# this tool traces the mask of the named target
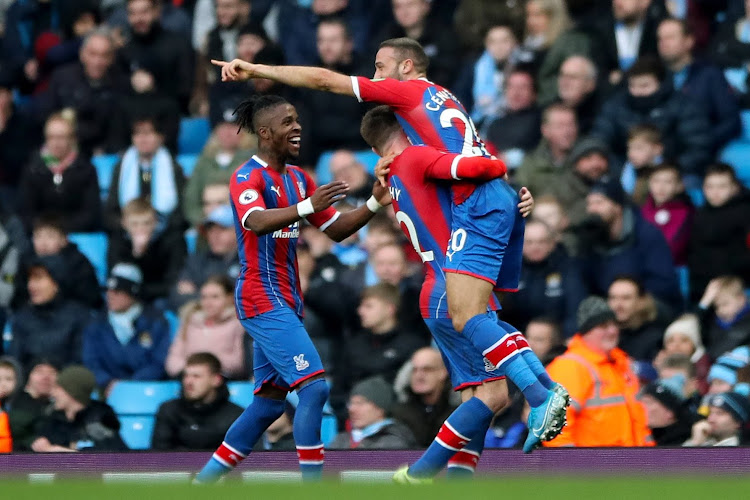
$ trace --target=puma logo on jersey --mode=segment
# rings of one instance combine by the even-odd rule
[[[401,189],[391,186],[390,185],[389,190],[390,194],[393,200],[397,201],[398,202],[400,197],[401,191]]]
[[[304,354],[300,354],[298,355],[293,357],[293,361],[295,362],[295,367],[297,371],[302,371],[306,369],[310,366],[308,360],[307,362],[304,358]]]
[[[275,193],[276,193],[279,198],[281,197],[280,187],[278,186],[272,186],[270,189]]]
[[[237,174],[237,178],[243,178],[244,180],[248,180],[249,176],[249,173],[243,173],[241,174]]]

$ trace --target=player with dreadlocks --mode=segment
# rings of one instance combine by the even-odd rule
[[[222,444],[196,477],[196,482],[214,482],[232,470],[251,450],[266,428],[282,414],[287,393],[296,389],[299,400],[293,424],[293,432],[303,479],[314,480],[321,477],[324,453],[320,435],[323,408],[329,394],[321,360],[302,323],[303,306],[298,274],[296,252],[300,220],[305,219],[336,241],[343,240],[365,225],[381,207],[391,202],[387,189],[375,183],[372,196],[365,205],[342,214],[330,205],[345,196],[350,186],[338,181],[318,187],[307,173],[298,167],[286,164],[299,156],[301,128],[295,108],[280,96],[266,95],[245,100],[236,110],[239,126],[257,135],[259,143],[258,153],[235,171],[230,181],[230,188],[241,269],[235,288],[236,310],[242,325],[254,341],[254,362],[255,396],[251,404],[229,429]]]

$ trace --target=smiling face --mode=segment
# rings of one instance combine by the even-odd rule
[[[287,103],[282,103],[266,111],[265,117],[262,117],[257,129],[258,135],[261,140],[268,143],[271,147],[272,151],[280,157],[286,158],[295,159],[299,156],[301,141],[301,126],[299,122],[299,117],[294,106]]]

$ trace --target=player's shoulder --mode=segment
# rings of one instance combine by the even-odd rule
[[[254,156],[235,169],[234,173],[231,179],[234,182],[238,184],[248,181],[255,175],[262,170],[265,165],[258,161],[255,156]]]

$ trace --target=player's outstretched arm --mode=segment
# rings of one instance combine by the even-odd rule
[[[315,89],[354,97],[355,95],[352,85],[351,77],[324,68],[297,66],[273,66],[254,64],[239,59],[235,59],[230,62],[215,60],[211,60],[212,64],[221,67],[222,81],[242,81],[254,78],[266,78],[289,86]]]
[[[257,210],[247,215],[244,224],[246,228],[261,236],[286,227],[314,213],[323,211],[329,207],[335,202],[343,198],[350,187],[345,182],[336,181],[319,187],[313,195],[295,205],[288,207],[273,209]]]
[[[376,181],[373,188],[373,194],[366,204],[358,208],[341,214],[337,220],[324,231],[326,235],[335,241],[340,242],[353,234],[360,229],[383,207],[389,205],[392,201],[387,187],[382,186],[379,181]]]
[[[445,180],[461,180],[486,181],[503,177],[507,171],[507,167],[503,161],[495,158],[489,158],[477,156],[468,156],[448,154],[443,154],[436,159],[425,171],[425,176],[430,179]]]

